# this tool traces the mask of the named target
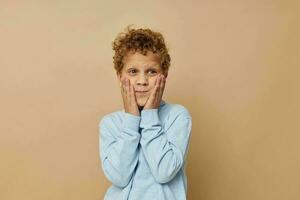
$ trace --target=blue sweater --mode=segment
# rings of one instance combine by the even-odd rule
[[[162,100],[158,109],[148,109],[142,110],[140,116],[133,115],[122,110],[107,114],[103,116],[99,123],[99,149],[102,168],[105,176],[112,184],[108,189],[103,200],[186,200],[187,190],[187,177],[185,173],[185,163],[190,139],[192,122],[190,113],[184,106],[177,104],[170,104]]]

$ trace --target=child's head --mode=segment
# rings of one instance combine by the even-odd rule
[[[149,29],[132,29],[128,26],[126,31],[119,34],[113,43],[113,50],[116,52],[113,58],[115,71],[116,70],[119,81],[121,81],[121,77],[126,76],[130,81],[130,82],[134,87],[136,94],[137,102],[139,106],[143,106],[147,100],[151,92],[155,85],[155,81],[158,74],[164,74],[166,78],[168,75],[168,70],[170,66],[170,56],[163,37],[161,33],[153,31]],[[147,92],[140,92],[145,91]]]

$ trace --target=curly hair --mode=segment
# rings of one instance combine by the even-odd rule
[[[171,59],[162,34],[158,32],[153,31],[148,28],[142,29],[144,28],[134,29],[130,28],[130,25],[126,27],[124,32],[119,33],[115,39],[112,44],[115,54],[113,57],[113,61],[115,70],[119,73],[121,72],[124,65],[124,59],[129,52],[133,52],[133,53],[137,51],[143,54],[143,55],[147,55],[148,50],[153,52],[153,53],[158,55],[160,59],[160,67],[164,73],[168,71],[170,64]]]

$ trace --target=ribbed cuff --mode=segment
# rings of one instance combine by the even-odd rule
[[[158,109],[146,109],[141,111],[141,121],[140,126],[143,128],[148,127],[154,125],[159,125],[160,123],[160,121],[158,113]]]
[[[139,127],[141,119],[141,116],[134,115],[129,113],[124,112],[123,114],[124,114],[123,122],[122,124],[123,128],[126,128],[134,131],[139,132]]]

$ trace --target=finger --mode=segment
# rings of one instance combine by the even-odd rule
[[[131,86],[132,88],[132,83],[131,85],[130,80],[128,80],[128,94],[131,99],[132,95],[132,89]]]
[[[123,82],[123,77],[121,77],[120,80],[120,85],[119,83],[120,88],[122,88]]]
[[[123,76],[120,80],[120,87],[122,92],[123,92],[124,82]]]
[[[126,77],[125,88],[126,94],[129,95],[129,81]]]
[[[161,97],[164,91],[165,85],[165,78],[162,74],[162,78],[160,86],[160,95]]]
[[[136,97],[134,88],[132,84],[130,86],[130,93],[131,99],[132,99],[135,104],[136,102]]]
[[[122,78],[122,91],[125,95],[126,93],[126,78],[124,78],[126,77]]]
[[[163,78],[161,74],[159,77],[159,83],[157,91],[156,100],[158,102],[160,102],[162,89],[163,85]]]
[[[122,81],[122,91],[125,96],[127,94],[126,87],[126,79],[124,76],[124,79]]]
[[[165,77],[163,75],[162,82],[160,91],[160,95],[158,96],[160,96],[160,100],[159,101],[163,100],[162,99],[165,87],[166,81]]]
[[[126,105],[128,101],[126,97],[125,84],[125,80],[123,77],[121,80],[121,93],[123,101],[124,107],[125,109],[126,107]]]
[[[159,75],[158,78],[157,77],[156,82],[154,90],[152,94],[151,99],[153,101],[157,101],[157,97],[159,92],[159,88],[161,79]]]
[[[158,89],[159,89],[159,87],[161,79],[159,75],[158,78],[156,80],[155,88]]]

